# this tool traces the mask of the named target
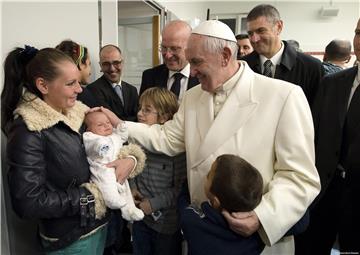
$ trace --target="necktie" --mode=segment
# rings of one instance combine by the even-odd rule
[[[272,62],[270,60],[266,60],[263,65],[264,67],[263,75],[270,77],[272,77],[272,70],[271,72]]]
[[[123,100],[123,98],[122,89],[120,85],[116,85],[114,88],[114,89],[116,93],[119,97],[121,101],[122,105],[124,103]]]
[[[177,96],[177,98],[179,97],[181,84],[181,80],[183,76],[183,74],[181,73],[176,73],[172,76],[175,78],[170,90],[172,92]]]

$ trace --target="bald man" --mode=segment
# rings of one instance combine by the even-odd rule
[[[338,39],[334,39],[327,45],[325,49],[325,53],[323,59],[323,65],[325,73],[326,74],[334,73],[342,70],[347,67],[346,64],[348,64],[351,58],[351,42],[348,40]]]
[[[140,95],[148,88],[157,86],[166,88],[176,94],[179,100],[183,97],[185,91],[198,84],[197,78],[190,76],[190,66],[185,56],[185,49],[186,49],[188,40],[191,34],[191,28],[185,21],[176,20],[168,23],[164,28],[162,32],[162,41],[159,50],[162,55],[164,63],[151,69],[148,69],[143,72],[140,90]]]
[[[89,91],[91,91],[99,104],[111,110],[120,118],[133,121],[137,120],[138,99],[138,95],[136,87],[122,80],[122,72],[124,61],[121,50],[117,46],[109,44],[102,47],[99,54],[101,71],[104,74],[94,82],[88,86]]]

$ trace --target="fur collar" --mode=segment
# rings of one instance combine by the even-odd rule
[[[56,111],[52,108],[46,103],[35,95],[29,92],[25,92],[22,99],[19,104],[17,108],[14,112],[15,116],[19,115],[23,118],[25,123],[27,127],[30,131],[40,131],[51,127],[60,122],[64,123],[74,131],[78,133],[84,119],[85,111],[90,108],[77,100],[74,106],[63,114]]]

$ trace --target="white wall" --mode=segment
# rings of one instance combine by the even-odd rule
[[[194,19],[200,19],[200,21],[202,21],[206,20],[207,9],[208,3],[206,2],[194,1],[188,2],[190,1],[172,1],[160,0],[156,2],[158,2],[165,8],[175,14],[179,19],[184,20],[191,24],[196,20]]]
[[[2,43],[1,45],[2,63],[8,52],[15,47],[24,47],[24,44],[29,44],[37,48],[50,47],[54,47],[64,39],[71,39],[87,47],[90,53],[91,60],[93,64],[92,79],[98,78],[99,70],[98,62],[99,40],[98,15],[98,0],[91,0],[63,1],[59,0],[57,1],[42,1],[38,2],[30,1],[15,2],[11,1],[3,1],[1,4],[1,37]]]
[[[319,16],[319,11],[322,6],[329,6],[329,1],[281,1],[210,1],[202,2],[176,1],[160,0],[159,3],[173,12],[181,19],[189,21],[199,17],[202,21],[206,19],[206,9],[210,8],[210,14],[242,14],[247,13],[256,5],[264,2],[275,6],[279,11],[285,25],[282,35],[282,39],[295,39],[299,41],[302,49],[305,51],[323,51],[328,42],[335,38],[344,38],[352,41],[356,24],[360,16],[360,0],[347,1],[337,0],[333,1],[333,6],[339,7],[339,13],[337,17],[322,20]]]

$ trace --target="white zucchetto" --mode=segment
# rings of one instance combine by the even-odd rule
[[[237,42],[237,41],[234,34],[230,28],[224,23],[217,20],[208,20],[201,23],[191,31],[194,34],[204,35],[208,36],[222,39],[230,41]]]

